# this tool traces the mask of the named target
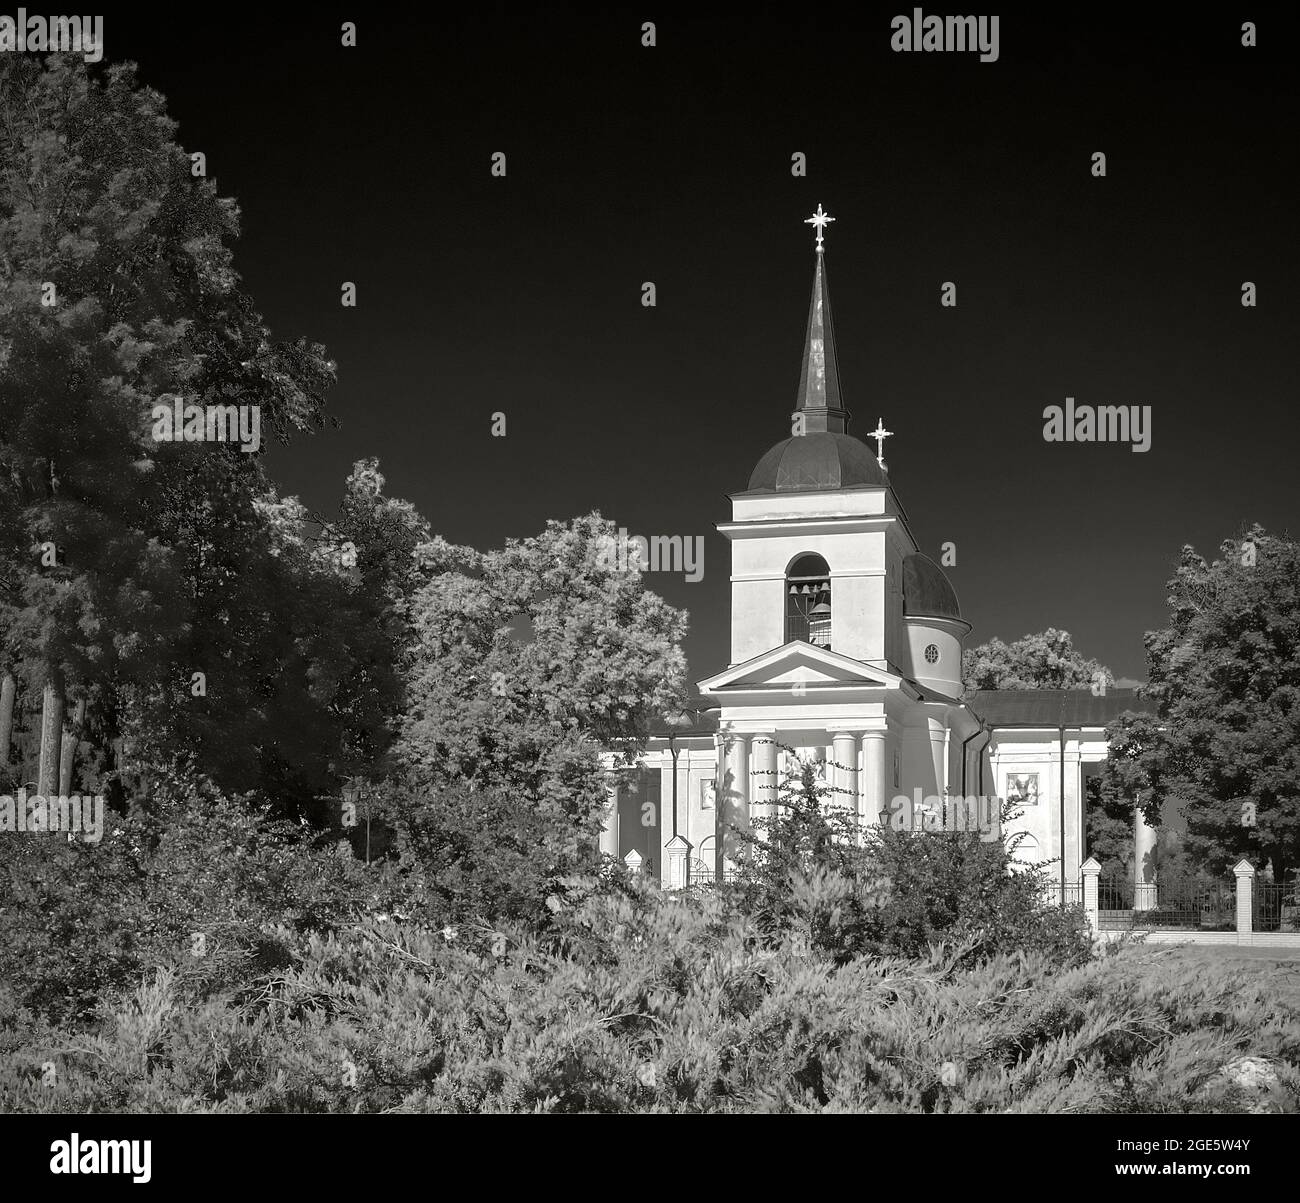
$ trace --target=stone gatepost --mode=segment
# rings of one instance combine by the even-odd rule
[[[663,885],[667,890],[684,890],[688,883],[688,859],[693,845],[680,834],[671,838],[665,846],[664,854],[665,859]]]
[[[1101,866],[1094,857],[1089,857],[1081,867],[1083,900],[1083,905],[1088,922],[1094,936],[1099,935],[1099,914],[1098,885]]]
[[[1255,868],[1244,858],[1234,866],[1233,872],[1236,878],[1236,928],[1239,938],[1243,935],[1249,936],[1253,929],[1253,886],[1255,875]]]
[[[642,869],[643,857],[636,849],[632,849],[623,859],[630,873],[634,875],[639,875]]]

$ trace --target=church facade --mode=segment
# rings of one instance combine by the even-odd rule
[[[987,828],[1003,797],[1017,803],[1018,859],[1056,862],[1052,876],[1076,883],[1085,853],[1086,782],[1106,757],[1105,726],[1118,712],[1140,705],[1128,690],[990,690],[963,696],[962,651],[971,631],[945,572],[922,550],[885,467],[883,422],[873,431],[876,449],[852,435],[841,393],[822,237],[826,217],[818,206],[815,268],[792,431],[761,457],[744,489],[731,494],[732,518],[718,526],[731,548],[731,645],[729,665],[698,683],[699,705],[656,728],[639,768],[618,773],[602,848],[675,888],[725,872],[735,850],[734,831],[775,813],[779,780],[810,759],[833,792],[828,796],[866,825],[885,820],[907,827]],[[1154,832],[1139,820],[1134,835],[1138,884],[1154,881]]]

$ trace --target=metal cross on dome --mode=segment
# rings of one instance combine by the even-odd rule
[[[823,250],[823,231],[826,225],[834,221],[834,218],[825,213],[820,203],[816,212],[811,218],[805,220],[804,224],[813,224],[816,231],[816,251],[820,254]]]
[[[892,437],[893,433],[884,428],[882,419],[878,419],[877,428],[868,436],[875,438],[877,445],[877,458],[882,469],[886,467],[885,461],[883,455],[883,440],[887,437]]]

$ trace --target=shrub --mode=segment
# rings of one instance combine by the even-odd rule
[[[595,841],[575,838],[575,825],[560,821],[525,793],[500,787],[448,781],[420,790],[392,783],[385,786],[386,808],[395,829],[396,871],[392,876],[392,901],[406,915],[438,922],[472,920],[546,923],[550,915],[545,900],[563,891],[563,880],[597,870],[600,859]]]
[[[368,921],[319,937],[282,932],[293,962],[235,994],[189,1002],[174,971],[163,970],[88,1033],[16,1029],[20,1016],[0,1014],[0,1108],[7,1110],[563,1112],[1172,1112],[1300,1109],[1300,1005],[1250,967],[1187,965],[1157,950],[1131,950],[1061,972],[1044,953],[994,955],[972,968],[960,947],[934,947],[923,958],[835,957],[789,939],[776,943],[719,896],[690,901],[637,882],[613,893],[594,882],[569,890],[546,937],[522,927],[459,925],[439,932],[419,925]],[[1244,1057],[1260,1070],[1250,1081],[1230,1069]]]
[[[58,834],[0,834],[0,918],[7,936],[0,946],[0,981],[12,995],[12,1003],[58,1020],[83,1018],[157,967],[175,966],[180,980],[202,993],[222,984],[243,981],[251,966],[285,958],[262,928],[280,923],[292,930],[321,930],[357,916],[368,888],[362,866],[305,845],[296,824],[268,820],[264,812],[191,783],[161,782],[152,814],[105,815],[105,832],[97,845],[68,840]]]
[[[962,945],[973,960],[1018,951],[1043,953],[1062,966],[1086,962],[1092,947],[1081,908],[1050,905],[1044,901],[1046,868],[1014,865],[1007,837],[985,840],[976,832],[902,831],[885,822],[862,831],[808,764],[799,776],[781,782],[777,818],[754,821],[755,833],[741,833],[740,871],[732,897],[770,933],[800,930],[813,945],[843,960],[862,954],[923,956],[930,945],[942,941]],[[1003,812],[1002,832],[1013,812],[1009,806]]]

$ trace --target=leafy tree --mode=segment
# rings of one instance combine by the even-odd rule
[[[682,696],[685,662],[680,647],[686,616],[643,588],[638,566],[620,567],[607,551],[615,537],[614,524],[594,514],[565,523],[551,521],[539,536],[508,542],[504,550],[482,553],[437,539],[421,545],[416,555],[426,577],[402,609],[413,638],[403,665],[407,699],[393,756],[405,779],[422,787],[453,783],[466,790],[506,790],[535,809],[555,837],[553,871],[587,855],[598,835],[608,798],[600,753],[643,747],[650,721]]]
[[[1027,635],[1009,645],[996,638],[963,652],[963,677],[967,692],[985,689],[1063,689],[1089,687],[1101,679],[1109,686],[1115,682],[1112,672],[1095,660],[1085,657],[1075,649],[1070,632],[1049,628],[1042,633]]]
[[[408,502],[386,496],[377,458],[356,461],[346,483],[338,521],[323,524],[322,553],[347,571],[347,613],[332,625],[346,643],[335,659],[347,669],[340,676],[331,708],[343,721],[343,743],[338,760],[339,774],[381,773],[404,699],[400,657],[411,641],[411,632],[404,618],[405,609],[421,579],[415,551],[431,539],[428,523]]]
[[[124,769],[108,748],[142,741],[137,757],[190,755],[220,773],[222,760],[244,733],[226,734],[223,723],[242,713],[258,716],[302,678],[276,671],[286,657],[248,631],[302,633],[249,600],[270,584],[272,598],[290,602],[297,590],[271,568],[253,501],[266,490],[258,457],[229,444],[154,442],[149,413],[165,394],[180,393],[188,403],[259,406],[263,433],[279,438],[323,423],[321,397],[335,370],[314,343],[274,343],[233,270],[230,246],[238,232],[238,210],[207,181],[195,178],[158,94],[137,85],[131,65],[116,66],[97,78],[75,54],[35,59],[7,54],[0,64],[0,564],[5,651],[29,697],[47,691],[47,732],[56,748],[64,693],[88,701],[86,727],[100,748],[94,772],[116,779]],[[238,677],[252,689],[210,690],[207,739],[201,707],[190,707],[192,673],[216,676],[243,658]],[[278,741],[263,733],[241,745],[274,762]],[[57,548],[57,563],[41,562],[41,544]]]
[[[1169,587],[1170,625],[1145,636],[1150,683],[1143,692],[1157,704],[1155,715],[1121,715],[1108,730],[1111,747],[1102,786],[1115,807],[1141,807],[1149,823],[1159,824],[1163,806],[1178,798],[1187,823],[1186,849],[1194,863],[1218,876],[1241,858],[1268,862],[1278,882],[1300,863],[1300,544],[1255,525],[1220,546],[1221,558],[1209,562],[1186,546]]]
[[[1101,877],[1108,880],[1130,877],[1133,871],[1134,841],[1133,813],[1132,807],[1116,800],[1102,788],[1102,778],[1096,775],[1089,775],[1085,780],[1085,800],[1086,844],[1088,855],[1096,859],[1101,866]],[[1163,881],[1166,876],[1166,861],[1157,846],[1157,859]]]
[[[311,545],[305,512],[295,499],[280,502],[268,487],[255,492],[234,487],[223,495],[199,496],[195,507],[221,519],[215,530],[195,521],[187,539],[177,539],[184,591],[182,610],[190,620],[170,648],[166,668],[153,679],[118,681],[111,697],[113,732],[121,737],[126,765],[136,765],[147,780],[180,765],[209,777],[219,789],[232,793],[256,791],[273,800],[282,816],[302,813],[316,796],[334,787],[333,761],[338,754],[341,721],[330,711],[340,672],[346,671],[349,641],[338,625],[347,620],[347,586],[338,568]]]

